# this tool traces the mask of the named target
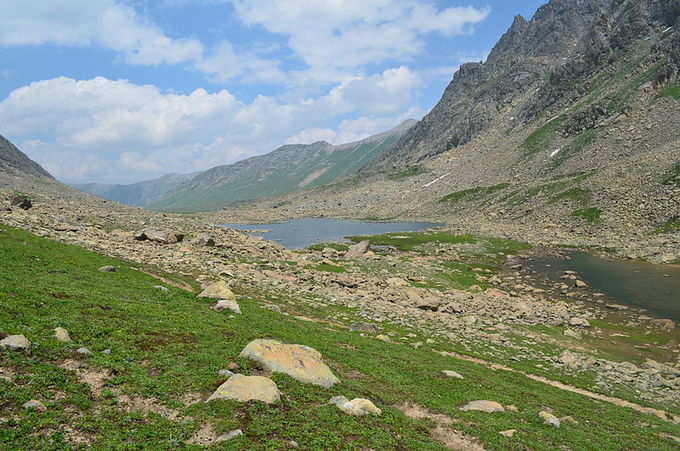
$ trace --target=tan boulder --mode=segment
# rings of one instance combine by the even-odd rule
[[[504,412],[505,408],[500,404],[496,402],[492,401],[482,400],[476,400],[478,401],[473,401],[460,408],[460,410],[465,411],[480,411],[488,413],[499,412]]]
[[[357,258],[365,255],[368,251],[370,247],[370,241],[362,241],[358,243],[349,247],[348,251],[345,254],[345,258]]]
[[[206,298],[222,300],[235,300],[236,298],[235,294],[231,290],[225,281],[219,281],[210,285],[201,292],[198,296],[200,298]]]
[[[369,400],[361,398],[356,398],[350,401],[344,396],[335,396],[329,402],[329,404],[335,404],[340,410],[349,415],[355,416],[374,415],[381,415],[382,411],[378,408]]]
[[[64,343],[68,343],[72,342],[68,331],[62,327],[58,327],[54,329],[55,334],[55,338],[59,341]]]
[[[270,404],[277,403],[280,399],[280,393],[275,383],[269,378],[258,376],[246,376],[237,374],[232,376],[211,395],[206,402],[218,399],[229,399],[241,402],[247,402],[253,400],[261,401]]]
[[[301,382],[322,386],[328,388],[341,381],[332,373],[328,366],[323,363],[321,354],[314,349],[306,346],[294,344],[283,344],[274,340],[259,339],[251,342],[241,352],[240,356],[249,358],[261,364],[265,369],[286,374]]]

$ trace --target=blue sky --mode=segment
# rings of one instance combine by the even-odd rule
[[[334,143],[350,142],[388,129],[409,118],[419,119],[436,104],[459,64],[483,59],[518,13],[529,19],[544,0],[437,1],[433,0],[98,0],[3,0],[0,7],[0,132],[60,179],[69,182],[130,183],[174,172],[191,172],[269,152],[284,143],[310,143],[321,139]]]

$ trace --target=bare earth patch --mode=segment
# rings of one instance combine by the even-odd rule
[[[415,419],[429,419],[437,423],[437,427],[430,431],[430,436],[435,440],[443,444],[449,449],[460,451],[483,451],[484,449],[476,440],[450,428],[450,426],[458,421],[446,415],[433,413],[423,407],[416,404],[403,404],[395,407],[404,413],[407,417]]]
[[[89,368],[84,364],[76,360],[66,359],[59,367],[76,373],[81,382],[89,386],[92,393],[95,397],[100,397],[103,388],[106,384],[106,382],[110,376],[110,372],[107,370],[98,370]]]
[[[214,443],[218,437],[211,424],[204,424],[199,430],[197,430],[194,434],[186,443],[190,445],[208,446]]]
[[[146,414],[151,413],[157,414],[174,421],[181,418],[180,414],[177,410],[169,408],[161,404],[159,400],[152,398],[131,397],[127,395],[121,395],[118,399],[125,411],[130,412],[137,411],[141,411]]]

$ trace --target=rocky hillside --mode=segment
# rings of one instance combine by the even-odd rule
[[[332,145],[326,142],[319,142],[308,145],[285,145],[266,155],[251,158],[231,165],[219,166],[201,173],[178,187],[164,199],[150,204],[153,209],[184,211],[193,211],[219,208],[230,203],[274,196],[330,183],[336,180],[353,174],[392,147],[404,133],[417,122],[410,120],[389,131],[357,142],[341,145]]]
[[[14,145],[4,137],[0,135],[0,174],[7,176],[18,177],[33,177],[50,179],[54,179],[48,172],[35,162],[28,157]]]
[[[127,185],[115,184],[104,184],[94,183],[73,185],[74,188],[107,199],[133,206],[146,207],[152,204],[163,200],[170,193],[175,191],[179,186],[195,177],[196,173],[190,174],[171,174],[152,180]]]
[[[465,144],[499,123],[504,116],[511,119],[507,131],[511,133],[535,120],[545,121],[571,106],[572,110],[553,125],[562,135],[575,136],[603,121],[625,111],[630,95],[639,86],[628,86],[607,96],[600,96],[608,84],[622,77],[626,78],[641,65],[648,69],[638,80],[658,84],[674,78],[680,66],[680,33],[678,23],[680,4],[675,0],[553,0],[539,9],[530,22],[518,15],[511,27],[496,45],[486,62],[465,64],[458,71],[437,106],[393,148],[383,154],[369,169],[399,167],[414,164]]]

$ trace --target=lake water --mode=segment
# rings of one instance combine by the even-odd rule
[[[566,260],[555,257],[538,258],[529,265],[536,271],[547,276],[552,280],[559,281],[559,277],[567,270],[576,271],[581,279],[588,283],[594,290],[599,291],[614,299],[621,304],[638,307],[646,309],[655,316],[680,320],[680,267],[649,264],[644,262],[608,259],[584,253],[571,253],[571,260]]]
[[[269,240],[276,241],[285,247],[291,249],[301,249],[313,244],[332,242],[340,242],[347,241],[345,237],[359,235],[373,235],[396,232],[408,232],[421,231],[437,226],[441,224],[417,222],[373,222],[319,218],[305,218],[276,223],[260,224],[222,224],[226,227],[242,230]]]

